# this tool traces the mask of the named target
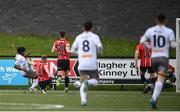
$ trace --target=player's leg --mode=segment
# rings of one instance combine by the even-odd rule
[[[30,70],[27,72],[26,73],[24,76],[24,77],[33,79],[37,79],[37,77],[35,72],[31,70]]]
[[[66,71],[65,72],[65,87],[64,91],[67,93],[68,93],[68,89],[69,81],[69,70],[68,70]]]
[[[147,82],[145,77],[146,67],[140,67],[140,74],[141,80],[144,85],[146,85]]]
[[[80,72],[80,79],[81,85],[80,90],[81,104],[82,106],[86,106],[87,104],[87,95],[88,85],[88,81],[89,75],[85,72],[80,71],[79,74]]]
[[[59,70],[58,69],[57,73],[56,86],[59,86],[62,79],[62,73],[65,71]]]
[[[157,80],[155,84],[154,91],[151,99],[150,100],[150,101],[152,108],[157,108],[157,105],[156,107],[158,97],[159,97],[163,87],[163,84],[166,78],[166,71],[168,67],[167,68],[168,62],[169,64],[168,58],[164,58],[164,57],[162,58],[158,58],[152,59],[152,64],[156,64],[156,68],[157,67],[155,71],[157,71],[157,76],[158,74]],[[155,65],[153,68],[154,70]]]
[[[163,87],[163,84],[165,80],[166,79],[165,74],[164,72],[159,72],[158,75],[157,80],[155,84],[154,92],[152,96],[153,100],[155,100],[156,101],[160,94]]]
[[[50,77],[48,81],[47,79],[46,88],[48,85],[51,89],[52,87],[52,79]]]
[[[69,82],[69,78],[70,64],[70,60],[64,60],[64,64],[65,76],[65,88],[64,90],[67,94],[68,92],[68,88]]]
[[[34,92],[35,90],[35,88],[38,84],[38,79],[32,79],[32,84],[30,88],[29,89],[30,92]]]
[[[95,71],[91,71],[89,74],[90,78],[88,81],[88,85],[95,86],[99,85],[98,84],[99,75],[98,74],[98,70],[93,70]]]
[[[150,83],[150,93],[152,96],[154,88],[156,80],[157,80],[156,74],[153,70],[152,67],[149,67],[148,72],[150,75],[149,81]]]
[[[24,75],[24,77],[29,78],[33,79],[32,80],[32,84],[30,88],[29,89],[30,92],[34,92],[35,87],[38,85],[38,80],[35,72],[31,69],[27,70],[29,71]]]
[[[63,66],[62,60],[58,59],[57,64],[57,76],[56,85],[59,86],[62,78],[62,73],[64,72],[63,69],[62,65]]]
[[[44,86],[44,91],[41,92],[46,94],[46,88],[47,86],[51,87],[51,80],[49,79],[45,81],[44,80],[44,84],[45,88]]]
[[[47,85],[47,82],[46,81],[42,81],[38,83],[40,87],[41,91],[41,93],[46,94],[46,90],[45,89]]]
[[[82,106],[86,106],[87,102],[87,98],[85,97],[87,97],[87,93],[88,87],[89,85],[96,86],[98,85],[98,81],[99,75],[98,74],[98,70],[95,70],[91,71],[82,71],[80,72],[81,78],[80,76],[81,86],[80,90],[81,100],[81,104]]]
[[[143,93],[147,93],[149,89],[149,86],[147,85],[147,81],[145,77],[145,74],[147,70],[147,68],[145,67],[140,66],[140,72],[141,82],[144,84],[144,88]]]
[[[147,84],[146,85],[144,91],[146,93],[150,92],[151,96],[154,88],[155,82],[156,81],[155,74],[152,68],[153,67],[147,67],[148,72],[150,75],[149,79],[149,83]]]
[[[155,108],[153,109],[157,108],[156,104],[157,106],[157,100],[160,95],[161,92],[163,87],[163,84],[166,78],[161,74],[165,74],[163,73],[158,73],[157,81],[156,81],[153,93],[152,98],[151,97],[150,101],[152,108]]]

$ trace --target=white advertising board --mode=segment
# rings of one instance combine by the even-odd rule
[[[100,58],[99,60],[98,58],[98,63],[99,81],[100,84],[134,84],[141,83],[139,73],[135,68],[134,59],[127,59],[115,58],[117,59],[111,58]],[[70,79],[70,82],[74,82],[75,80],[79,79],[79,74],[77,69],[78,65],[77,59],[71,59],[70,64],[70,71],[69,75]],[[57,70],[57,63],[55,58],[50,58],[48,59],[49,69],[51,74]],[[170,66],[171,64],[174,68],[176,64],[176,63],[175,59],[170,59]],[[40,60],[40,58],[33,58],[34,61],[36,61]],[[146,75],[146,78],[150,77],[149,76],[148,72]]]

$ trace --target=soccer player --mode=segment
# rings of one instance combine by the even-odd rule
[[[36,62],[34,66],[36,66],[36,70],[38,79],[38,83],[41,89],[41,93],[46,94],[46,88],[48,84],[50,86],[51,81],[50,80],[49,74],[50,74],[48,67],[47,58],[48,57],[44,55],[41,57],[41,61],[37,63]]]
[[[159,14],[156,19],[156,21],[157,25],[150,28],[146,30],[146,31],[143,37],[141,38],[140,43],[143,43],[146,47],[148,50],[152,49],[152,53],[151,57],[152,59],[152,65],[153,69],[158,75],[157,80],[155,84],[154,91],[151,99],[150,100],[151,107],[154,109],[157,108],[157,100],[160,95],[161,92],[163,87],[163,84],[166,78],[166,73],[168,68],[169,60],[169,47],[175,48],[176,47],[175,38],[173,30],[165,26],[166,21],[166,17],[165,14]],[[149,39],[151,42],[151,46],[150,46],[145,42]]]
[[[140,72],[141,80],[145,86],[143,93],[147,93],[148,91],[152,89],[155,82],[155,76],[154,76],[151,64],[151,51],[146,50],[145,46],[143,45],[145,44],[137,44],[135,52],[135,66],[137,71],[139,70],[138,63],[138,57],[140,54]],[[147,71],[150,75],[150,76],[149,80],[151,84],[150,87],[147,83],[147,79],[146,81],[145,74]],[[148,42],[146,43],[150,45],[150,42],[146,41]]]
[[[52,49],[52,53],[56,52],[58,53],[57,68],[57,73],[58,77],[57,82],[57,87],[60,83],[60,81],[62,76],[62,72],[66,73],[65,74],[65,88],[64,90],[67,94],[68,92],[69,77],[70,65],[69,52],[70,46],[69,42],[66,40],[65,36],[65,32],[60,32],[59,35],[60,35],[60,39],[55,41],[53,46]]]
[[[84,32],[77,36],[74,42],[73,43],[71,50],[71,53],[78,55],[78,63],[79,61],[78,69],[80,76],[81,85],[80,89],[81,103],[82,106],[86,106],[87,102],[87,90],[89,85],[96,86],[98,85],[98,81],[99,75],[98,76],[97,58],[97,53],[102,54],[102,44],[100,40],[99,36],[92,32],[92,29],[93,25],[91,21],[88,21],[84,23]]]
[[[36,73],[29,67],[28,62],[26,59],[26,56],[29,56],[25,54],[26,48],[22,47],[18,47],[17,49],[17,53],[15,59],[16,60],[15,63],[14,68],[19,70],[23,76],[23,77],[33,79],[33,81],[32,85],[29,89],[30,92],[34,92],[35,87],[38,85],[38,81],[36,75]],[[30,54],[29,52],[28,54]]]
[[[164,86],[166,86],[163,88],[173,87],[171,86],[175,85],[176,79],[175,72],[175,68],[171,65],[169,63],[168,67],[167,76]]]

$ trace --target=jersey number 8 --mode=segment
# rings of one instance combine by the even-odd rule
[[[90,48],[89,45],[89,41],[88,40],[84,40],[83,43],[83,50],[84,52],[88,52]]]

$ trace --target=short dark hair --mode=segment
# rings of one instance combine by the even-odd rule
[[[163,13],[161,13],[157,15],[157,19],[159,23],[164,23],[166,19],[166,15]]]
[[[90,31],[92,29],[93,25],[91,21],[86,21],[84,24],[84,28],[86,31]]]
[[[17,47],[17,53],[20,54],[21,54],[26,51],[26,48],[24,47]]]
[[[64,38],[65,36],[65,32],[64,31],[60,31],[59,33],[60,37]]]

